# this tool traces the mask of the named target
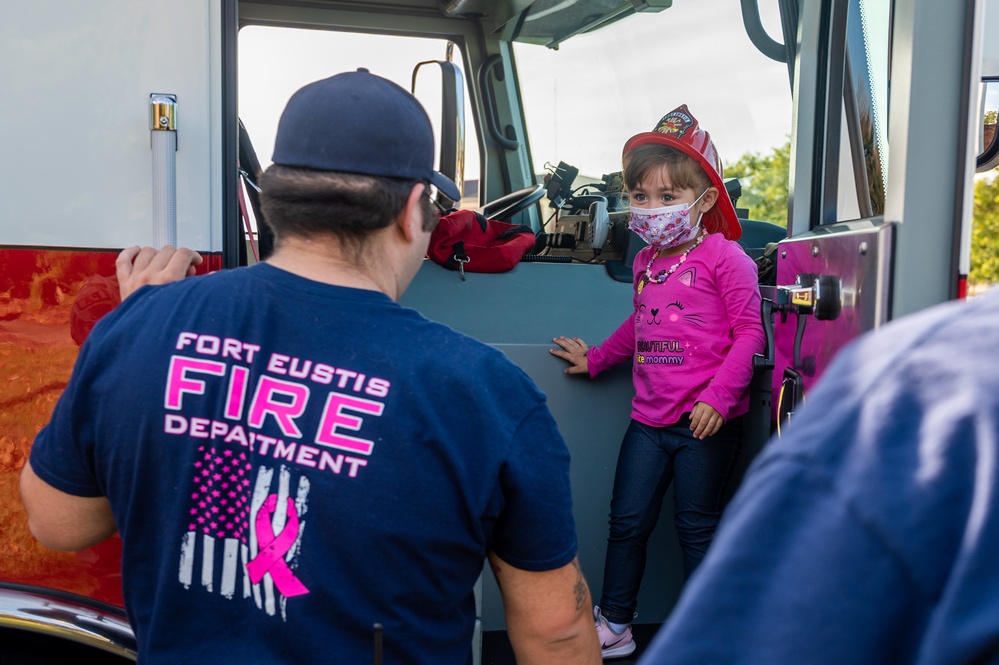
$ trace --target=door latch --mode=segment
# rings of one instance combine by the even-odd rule
[[[754,359],[754,368],[774,369],[775,360],[774,325],[774,315],[779,314],[782,324],[790,313],[797,316],[793,363],[794,369],[809,376],[815,368],[809,368],[808,359],[801,360],[801,342],[808,316],[813,316],[817,320],[835,320],[842,310],[842,284],[840,278],[834,275],[817,275],[804,273],[798,275],[794,285],[772,287],[773,294],[771,298],[763,297],[761,312],[766,341],[765,354],[755,354]]]

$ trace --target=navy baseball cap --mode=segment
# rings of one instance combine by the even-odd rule
[[[355,72],[342,73],[304,86],[290,98],[279,122],[272,161],[281,165],[430,182],[455,203],[462,198],[454,182],[433,169],[435,147],[432,127],[428,115],[416,98],[397,84],[360,68]]]

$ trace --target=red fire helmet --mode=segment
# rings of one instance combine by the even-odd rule
[[[702,225],[710,232],[721,232],[728,240],[738,240],[742,234],[742,228],[723,181],[723,166],[708,132],[699,128],[698,123],[685,104],[666,114],[657,124],[653,131],[638,134],[630,138],[624,146],[623,155],[639,146],[649,144],[661,144],[677,149],[695,160],[703,169],[719,193],[716,203],[702,218]]]

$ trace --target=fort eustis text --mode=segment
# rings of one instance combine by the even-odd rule
[[[391,385],[389,381],[353,370],[277,353],[262,356],[260,346],[235,339],[184,332],[178,335],[175,348],[182,353],[171,356],[165,387],[165,432],[172,435],[218,440],[246,447],[262,455],[329,472],[355,477],[373,451],[374,441],[353,434],[361,432],[365,418],[381,417]],[[196,402],[205,397],[209,385],[215,382],[223,387],[225,396],[222,412],[210,418],[186,415],[205,412]],[[303,427],[317,421],[303,418],[310,404],[321,399],[323,406],[315,431],[303,431]],[[264,362],[265,369],[251,386],[250,366]],[[276,426],[281,436],[263,435],[261,429]]]

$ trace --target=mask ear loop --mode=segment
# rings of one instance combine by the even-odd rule
[[[688,205],[688,210],[697,204],[703,197],[706,193],[710,187],[709,185],[695,200],[695,201]],[[690,227],[693,229],[698,229],[701,224],[701,220],[703,216],[703,213],[699,211],[697,222]]]

